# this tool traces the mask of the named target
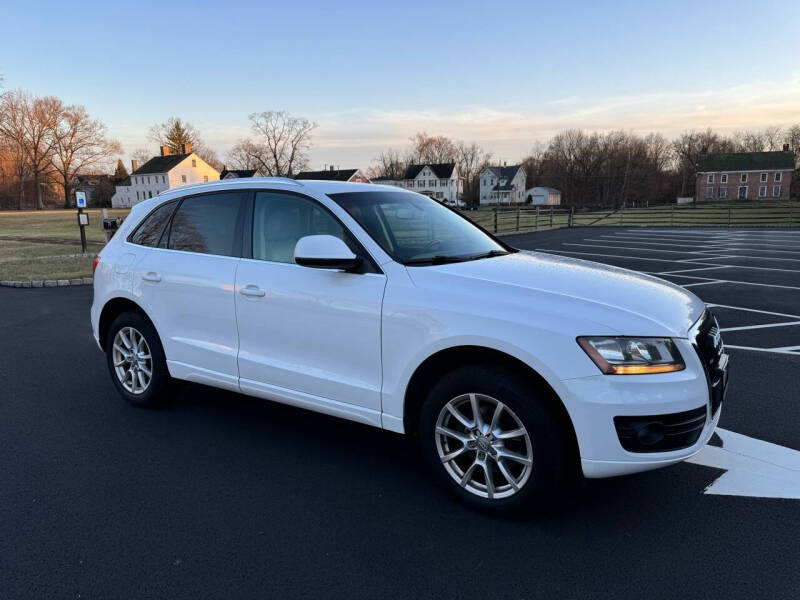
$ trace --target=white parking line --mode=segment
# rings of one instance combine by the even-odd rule
[[[711,285],[723,283],[729,283],[722,280],[708,280],[710,281],[692,283],[686,284],[677,284],[685,288],[692,287],[707,285]]]
[[[762,352],[773,353],[793,356],[800,357],[800,354],[782,349],[766,348],[733,345],[725,344],[723,348],[727,349],[744,350]],[[794,348],[800,348],[799,346]]]
[[[790,326],[796,325],[800,325],[800,321],[788,321],[790,322],[785,322],[765,324],[745,326],[741,326],[725,328],[720,328],[721,332],[737,331],[768,328]]]
[[[790,314],[778,312],[768,311],[758,309],[713,303],[707,303],[707,306],[712,308],[716,307],[749,312],[753,312],[763,314],[786,317],[796,319],[800,319],[800,315]]]

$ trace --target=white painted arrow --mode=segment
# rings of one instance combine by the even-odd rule
[[[739,434],[717,427],[716,432],[722,441],[722,447],[708,445],[686,462],[727,470],[705,489],[706,494],[728,495],[770,498],[800,499],[800,452],[795,450]]]

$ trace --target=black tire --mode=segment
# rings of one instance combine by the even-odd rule
[[[161,406],[169,402],[172,380],[168,371],[165,355],[158,335],[151,322],[140,314],[135,312],[125,312],[115,318],[110,327],[105,342],[105,350],[109,372],[113,383],[121,395],[131,404],[141,407],[152,407]],[[116,335],[121,329],[131,327],[143,335],[150,351],[151,361],[151,377],[148,386],[142,393],[134,394],[125,388],[117,375],[114,360],[113,346]]]
[[[574,459],[573,439],[553,405],[553,400],[530,378],[524,377],[501,365],[472,364],[459,367],[443,376],[431,389],[422,407],[420,418],[419,436],[425,459],[435,479],[461,501],[474,508],[494,514],[509,515],[533,515],[549,508],[569,488],[568,483],[577,480],[577,466]],[[524,483],[507,497],[491,499],[477,495],[459,484],[446,469],[440,456],[437,444],[436,423],[446,404],[455,398],[469,394],[478,394],[496,399],[511,410],[527,431],[532,453],[532,466]],[[495,478],[502,476],[495,460],[492,467]],[[469,461],[472,455],[465,454],[458,460]]]

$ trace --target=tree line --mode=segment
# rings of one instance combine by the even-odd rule
[[[546,143],[538,143],[519,161],[527,173],[527,187],[548,186],[561,190],[563,202],[578,207],[610,207],[670,202],[677,196],[694,196],[697,157],[705,153],[781,150],[785,144],[800,156],[800,124],[785,128],[775,127],[726,135],[709,129],[685,132],[671,140],[659,133],[641,134],[623,131],[593,132],[575,129],[561,131]],[[70,205],[76,176],[110,172],[115,159],[117,164],[109,188],[129,176],[121,160],[115,158],[123,152],[119,142],[109,137],[105,124],[89,115],[82,105],[68,105],[54,96],[38,97],[20,90],[0,93],[0,206],[23,208],[33,203],[39,210],[45,205],[45,190],[58,185],[64,206]],[[238,140],[226,156],[227,167],[238,169],[255,169],[267,176],[292,176],[310,167],[309,154],[316,122],[281,111],[271,110],[249,114],[250,135]],[[456,141],[446,136],[417,132],[403,149],[386,149],[376,157],[367,172],[369,176],[403,179],[409,164],[432,163],[455,163],[464,182],[464,201],[478,201],[479,174],[493,164],[493,154],[474,142]],[[219,171],[224,165],[192,124],[174,116],[149,128],[148,140],[179,154],[185,144]],[[138,148],[130,155],[142,165],[154,155],[151,149]],[[800,177],[794,177],[792,196],[800,193]]]
[[[519,159],[527,174],[527,187],[548,186],[562,191],[562,201],[577,207],[614,207],[622,205],[648,205],[654,203],[673,202],[677,196],[694,196],[697,160],[702,153],[720,153],[774,151],[782,150],[785,144],[800,158],[800,124],[786,128],[773,127],[752,131],[742,131],[727,135],[709,129],[688,131],[670,140],[660,133],[640,134],[622,131],[612,131],[605,133],[571,129],[560,132],[546,143],[536,143],[529,154]],[[408,164],[454,162],[464,180],[464,198],[466,202],[477,202],[479,175],[488,166],[493,165],[492,154],[473,142],[469,144],[422,132],[414,134],[406,148],[385,150],[375,158],[369,173],[372,177],[402,179]],[[793,197],[800,195],[800,176],[793,179]]]

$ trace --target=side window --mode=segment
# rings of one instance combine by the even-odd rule
[[[172,201],[165,203],[157,208],[146,217],[129,239],[130,243],[151,247],[157,247],[163,231],[177,203],[176,201]]]
[[[342,226],[324,209],[312,200],[293,195],[276,192],[258,192],[255,197],[253,228],[253,259],[294,264],[294,252],[298,239],[308,235],[329,234],[344,240],[352,248]]]
[[[184,199],[174,216],[170,230],[168,248],[170,249],[227,256],[240,256],[241,236],[239,224],[239,217],[242,212],[244,193],[232,192],[189,197]]]

